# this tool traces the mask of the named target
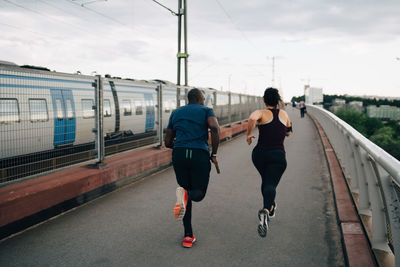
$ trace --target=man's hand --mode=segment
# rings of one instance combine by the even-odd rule
[[[220,174],[220,170],[219,167],[218,162],[215,156],[214,156],[210,158],[213,164],[215,165],[217,173]]]
[[[171,148],[171,150],[174,146],[174,139],[176,135],[176,131],[172,129],[167,129],[166,134],[165,140],[163,141],[165,141],[165,145],[167,148]]]
[[[252,142],[252,139],[256,137],[253,135],[248,135],[247,138],[247,142],[249,146]]]

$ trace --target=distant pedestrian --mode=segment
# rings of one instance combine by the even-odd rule
[[[174,169],[179,186],[176,190],[177,201],[174,210],[174,215],[176,219],[183,219],[184,231],[184,237],[182,245],[189,248],[196,240],[193,233],[191,221],[192,207],[192,201],[198,202],[202,200],[205,196],[209,181],[209,175],[211,168],[210,160],[215,165],[219,174],[218,163],[216,157],[219,144],[219,125],[216,117],[214,111],[210,108],[204,106],[205,97],[199,89],[194,88],[189,91],[188,96],[189,104],[182,107],[172,112],[167,129],[165,141],[166,147],[173,148],[172,159]],[[212,146],[212,151],[210,156],[208,144],[208,129],[210,129]]]
[[[294,101],[292,101],[292,112],[293,110],[296,106],[296,102]]]
[[[253,163],[260,174],[262,179],[261,190],[263,198],[263,208],[259,210],[258,215],[260,222],[258,226],[258,232],[261,237],[265,237],[267,233],[269,219],[275,216],[277,206],[275,200],[276,192],[276,188],[287,166],[284,144],[285,137],[290,135],[292,130],[290,119],[285,111],[278,108],[279,103],[282,101],[277,89],[273,88],[267,88],[264,93],[264,101],[267,109],[254,111],[250,116],[248,120],[247,137],[247,143],[250,145],[255,137],[252,132],[256,125],[258,125],[259,131],[258,141],[252,152],[252,159]]]
[[[303,118],[305,113],[306,113],[306,106],[304,101],[300,101],[299,105],[301,118]]]

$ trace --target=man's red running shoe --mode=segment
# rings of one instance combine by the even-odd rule
[[[191,248],[193,244],[196,240],[195,236],[193,234],[192,237],[188,236],[184,237],[183,244],[182,242],[183,247],[190,248]]]
[[[185,215],[188,198],[188,195],[186,190],[182,187],[178,187],[176,190],[176,192],[177,200],[174,209],[174,215],[176,219],[183,219],[184,215]]]

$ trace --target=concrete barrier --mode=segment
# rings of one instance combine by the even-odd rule
[[[361,222],[357,214],[356,209],[351,197],[351,193],[348,187],[340,165],[335,153],[325,132],[317,120],[312,115],[308,114],[313,121],[317,129],[321,139],[329,168],[331,179],[335,200],[336,208],[338,216],[338,223],[341,229],[345,254],[348,266],[377,266],[376,261],[371,250],[366,234],[363,229]]]

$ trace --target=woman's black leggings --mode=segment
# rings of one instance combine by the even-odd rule
[[[261,190],[263,197],[263,208],[270,210],[272,205],[276,206],[275,205],[276,188],[285,170],[287,165],[285,152],[279,149],[271,150],[259,147],[256,146],[253,150],[252,155],[252,159],[253,163],[257,169],[260,174],[262,179]]]
[[[199,202],[205,197],[209,181],[209,176],[211,168],[211,164],[209,154],[209,152],[201,149],[178,148],[174,148],[172,155],[172,161],[178,184],[182,187],[187,190],[189,198],[187,203],[186,212],[183,221],[185,236],[191,236],[192,234],[191,216],[192,212],[192,201]]]

